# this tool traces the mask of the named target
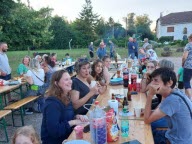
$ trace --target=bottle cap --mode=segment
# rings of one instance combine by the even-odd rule
[[[99,103],[99,101],[95,101],[95,105],[98,105]]]

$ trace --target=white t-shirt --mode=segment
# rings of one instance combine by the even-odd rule
[[[158,58],[156,53],[153,49],[149,49],[148,51],[147,49],[147,53],[146,51],[148,58],[149,56],[149,60],[150,60],[153,61],[151,60],[158,61]]]
[[[40,69],[37,70],[39,71],[33,71],[33,72],[30,70],[27,71],[26,76],[28,76],[32,77],[33,81],[34,86],[35,85],[42,86],[44,83],[44,79],[45,75],[44,70],[40,68]],[[39,80],[40,79],[42,80]]]

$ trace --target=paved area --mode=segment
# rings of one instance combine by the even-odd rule
[[[25,121],[25,125],[33,125],[33,126],[39,135],[40,135],[41,124],[42,118],[42,114],[38,113],[35,113],[31,115],[27,115],[24,117]],[[181,65],[181,57],[174,57],[170,58],[172,57],[168,58],[166,57],[165,59],[171,60],[175,65],[175,71],[176,73],[178,69]],[[8,126],[7,128],[10,141],[14,133],[17,128],[17,127]],[[20,116],[18,115],[16,115],[16,122],[17,124],[21,124],[20,121]],[[11,121],[11,116],[7,116],[6,119],[8,121],[8,125],[9,124],[13,123]],[[2,139],[4,137],[6,136],[4,134],[3,136],[3,132],[1,128],[0,131],[0,139]],[[161,57],[160,60],[164,58],[162,57]]]

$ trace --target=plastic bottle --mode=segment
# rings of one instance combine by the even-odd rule
[[[136,55],[134,58],[134,66],[137,66],[138,62]]]
[[[129,122],[127,116],[126,118],[124,111],[122,116],[121,123],[121,136],[124,137],[128,137],[129,135]]]
[[[106,144],[107,142],[107,137],[106,120],[105,111],[102,110],[99,106],[99,102],[97,101],[95,101],[95,108],[90,114],[90,126],[92,141],[92,143],[97,144]]]
[[[124,69],[123,74],[123,83],[124,87],[128,87],[129,81],[129,73],[127,69]]]

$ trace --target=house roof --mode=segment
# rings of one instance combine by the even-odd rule
[[[175,24],[184,23],[188,23],[192,22],[192,11],[185,11],[187,12],[183,12],[171,13],[165,16],[161,17],[160,16],[161,25],[166,25]]]

